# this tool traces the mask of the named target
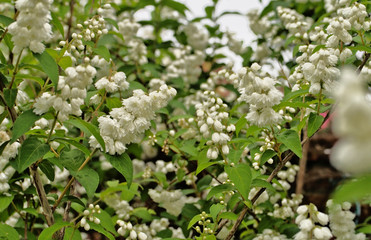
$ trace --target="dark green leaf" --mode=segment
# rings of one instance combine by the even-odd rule
[[[64,240],[82,240],[80,231],[77,228],[69,227],[65,229],[65,231]]]
[[[64,30],[63,26],[58,18],[58,17],[55,13],[51,12],[52,19],[51,22],[58,30],[61,34],[63,39],[64,39]]]
[[[265,151],[261,157],[260,162],[261,165],[266,164],[264,163],[270,159],[270,158],[274,157],[277,153],[274,151],[269,149]]]
[[[276,137],[278,140],[278,141],[282,143],[286,146],[292,151],[300,158],[302,157],[302,147],[301,142],[299,136],[297,132],[293,130],[287,130],[277,135]]]
[[[72,195],[66,195],[68,196],[65,196],[62,198],[62,202],[70,201],[78,204],[84,207],[86,206],[86,204],[80,200],[81,199],[77,197]]]
[[[85,154],[87,156],[89,156],[91,153],[89,149],[86,146],[75,140],[66,138],[53,138],[53,141],[59,142],[65,144],[69,144],[75,147]]]
[[[229,178],[234,184],[237,189],[241,195],[245,200],[248,200],[248,196],[250,191],[250,187],[252,178],[250,166],[246,164],[239,164],[234,167],[227,166],[226,165],[225,170],[227,173]]]
[[[308,123],[307,133],[308,137],[311,137],[321,126],[324,120],[324,117],[320,115],[316,115],[318,114],[312,112],[309,116]]]
[[[14,196],[7,196],[1,195],[0,198],[0,213],[6,209],[7,209],[10,204],[13,200]]]
[[[149,222],[152,221],[153,218],[148,209],[144,207],[138,207],[140,208],[136,208],[130,213],[133,215],[145,221],[145,222]]]
[[[365,175],[367,176],[362,176],[348,181],[346,182],[336,190],[333,196],[334,201],[340,203],[346,201],[354,202],[363,198],[370,195],[371,193],[370,182],[371,184],[371,175]]]
[[[34,53],[34,55],[40,63],[42,68],[51,80],[55,87],[56,85],[57,87],[59,77],[59,73],[58,66],[56,62],[52,56],[46,51],[44,51],[44,52],[40,54]]]
[[[13,133],[11,141],[12,144],[14,142],[32,127],[35,122],[36,121],[42,117],[40,116],[35,114],[31,108],[30,110],[24,111],[16,120],[13,127]]]
[[[131,185],[133,177],[133,167],[132,162],[129,156],[125,153],[121,155],[114,155],[114,156],[104,153],[104,155],[108,161],[112,164],[112,166],[124,176],[126,180],[129,187]]]
[[[221,193],[225,191],[229,191],[234,189],[234,187],[230,184],[221,184],[223,185],[218,185],[212,188],[211,189],[209,193],[207,195],[206,200],[209,200],[214,196],[219,193]]]
[[[72,224],[68,222],[58,222],[51,226],[48,226],[50,227],[44,229],[39,236],[38,240],[52,240],[53,238],[53,234],[57,231],[64,227],[68,226],[72,226]]]
[[[20,238],[18,232],[12,227],[6,224],[2,223],[0,223],[0,239],[5,240],[19,240]]]
[[[92,229],[102,234],[107,237],[107,238],[111,240],[115,240],[115,238],[111,233],[107,231],[100,225],[96,224],[93,222],[89,222],[89,224],[91,228]]]
[[[4,25],[4,26],[8,26],[9,25],[13,22],[15,21],[13,19],[3,15],[0,15],[0,23]]]
[[[109,51],[105,46],[101,45],[98,47],[93,49],[93,52],[104,58],[107,62],[109,62],[111,58],[110,52]]]
[[[100,213],[97,213],[94,215],[100,219],[100,225],[107,230],[112,233],[116,235],[117,233],[115,229],[115,222],[114,224],[113,219],[110,214],[103,210],[101,210]]]
[[[79,118],[73,118],[75,119],[70,119],[66,121],[65,122],[73,125],[81,130],[86,133],[88,133],[94,136],[104,151],[105,151],[105,143],[103,139],[100,134],[99,129],[94,125]]]
[[[251,186],[254,187],[259,187],[268,189],[274,192],[277,190],[268,182],[262,179],[260,179],[256,178],[258,179],[253,179]]]
[[[246,120],[245,115],[243,116],[239,119],[235,125],[236,129],[236,133],[237,137],[240,131],[243,127],[246,127],[247,122],[247,118]]]
[[[18,90],[19,89],[4,89],[4,99],[8,107],[12,108],[14,105],[16,98]]]
[[[22,172],[28,167],[35,162],[40,159],[48,152],[50,148],[49,145],[41,142],[36,138],[31,136],[24,141],[21,147],[20,151],[15,160],[15,169],[20,173]]]
[[[37,166],[39,166],[41,170],[47,177],[50,181],[54,181],[55,175],[55,171],[52,164],[48,161],[43,161]]]
[[[99,177],[98,173],[94,170],[90,168],[86,167],[85,166],[82,170],[75,172],[76,171],[71,171],[71,173],[85,189],[87,194],[89,198],[92,198],[99,184]]]

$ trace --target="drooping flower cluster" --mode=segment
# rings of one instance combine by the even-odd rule
[[[329,221],[329,216],[324,213],[318,211],[316,206],[312,204],[307,205],[302,205],[297,208],[297,212],[299,215],[295,218],[295,223],[299,225],[300,231],[295,235],[294,240],[305,240],[309,239],[318,240],[329,240],[332,236],[331,232],[328,227],[322,227],[327,225]]]
[[[200,50],[204,50],[207,46],[209,38],[209,35],[207,29],[202,26],[195,23],[191,23],[186,26],[185,25],[184,31],[187,37],[187,41],[189,45],[195,49]]]
[[[176,90],[164,84],[157,89],[147,94],[142,90],[133,90],[133,96],[123,100],[122,103],[122,107],[118,108],[113,108],[109,115],[102,116],[98,118],[100,133],[105,142],[107,152],[111,154],[122,154],[126,149],[127,144],[138,141],[142,133],[150,127],[150,122],[155,116],[155,111],[165,106],[170,99],[176,95]],[[101,147],[93,135],[90,139],[90,145],[93,147]]]
[[[371,171],[370,151],[371,137],[371,128],[369,123],[371,119],[371,104],[367,97],[368,92],[364,78],[357,76],[354,70],[348,69],[343,71],[339,87],[335,91],[335,95],[337,102],[336,113],[336,117],[333,122],[333,132],[341,138],[335,145],[332,150],[330,157],[331,164],[338,169],[344,172],[352,174],[357,174],[366,173]]]
[[[285,28],[289,31],[290,35],[294,35],[296,37],[300,37],[304,39],[308,39],[308,35],[307,31],[308,31],[313,22],[312,18],[306,18],[302,15],[292,9],[280,7],[278,7],[277,10],[279,16],[282,21]]]
[[[287,236],[283,234],[279,234],[281,233],[274,231],[276,230],[268,229],[264,229],[262,233],[257,234],[257,236],[252,240],[288,240]]]
[[[274,208],[273,212],[270,212],[267,214],[276,218],[280,218],[284,219],[288,218],[292,218],[295,216],[296,210],[301,203],[303,198],[303,196],[299,194],[291,194],[291,198],[287,197],[282,199],[280,204],[276,202],[273,206]],[[271,202],[276,199],[271,198]]]
[[[128,234],[128,238],[126,239],[137,240],[135,239],[141,240],[145,240],[147,239],[147,235],[146,234],[142,232],[138,232],[133,229],[133,226],[131,222],[125,222],[121,220],[118,220],[117,223],[120,226],[118,230],[116,231],[122,236],[124,236]]]
[[[90,226],[88,222],[86,221],[89,220],[90,222],[94,222],[96,224],[100,224],[100,219],[93,215],[96,213],[100,214],[99,213],[101,212],[100,207],[101,206],[97,205],[90,204],[88,209],[84,210],[82,219],[80,221],[81,227],[82,227],[87,231],[88,231],[90,230]]]
[[[175,56],[175,59],[172,59],[169,57],[162,60],[163,65],[167,66],[166,69],[167,74],[166,75],[167,78],[174,78],[181,77],[188,89],[189,85],[197,82],[198,78],[202,71],[200,66],[204,61],[205,56],[203,52],[197,50],[192,54],[192,49],[189,45],[181,48],[176,48],[170,49],[171,53]]]
[[[51,0],[33,0],[27,1],[21,0],[17,0],[15,4],[19,14],[16,21],[9,25],[8,30],[11,35],[12,33],[12,40],[14,43],[14,47],[13,52],[17,54],[20,53],[23,48],[29,47],[31,51],[37,53],[41,53],[44,51],[45,47],[42,42],[50,39],[52,34],[52,30],[49,22],[51,18],[50,12],[50,8]]]
[[[100,79],[95,83],[95,86],[99,91],[100,89],[104,89],[108,92],[113,93],[119,91],[123,91],[129,88],[129,84],[126,80],[126,76],[124,72],[116,72],[111,76],[107,78],[108,77],[104,77]]]
[[[350,211],[351,205],[350,203],[346,202],[339,204],[334,203],[333,200],[329,200],[326,204],[328,208],[329,214],[330,226],[332,233],[336,239],[341,240],[346,240],[350,239],[355,240],[362,240],[366,239],[365,234],[361,233],[355,234],[355,228],[356,226],[353,220],[355,218],[355,214]]]
[[[208,146],[210,146],[207,152],[207,157],[211,159],[215,159],[218,157],[220,149],[223,154],[227,155],[229,152],[228,142],[230,141],[229,133],[234,132],[236,127],[232,124],[228,124],[228,119],[229,115],[227,111],[227,106],[221,98],[215,96],[215,92],[205,91],[204,94],[204,101],[196,105],[197,123],[200,131],[204,138],[208,139],[212,138],[207,143]]]
[[[249,103],[249,111],[246,118],[249,122],[260,127],[278,124],[282,120],[282,116],[271,108],[275,105],[279,104],[283,96],[283,95],[279,90],[275,88],[276,81],[267,74],[260,72],[261,66],[255,63],[249,68],[243,68],[239,73],[239,78],[241,79],[239,83],[238,89],[241,95],[239,98],[239,101]]]
[[[56,112],[59,112],[58,117],[59,121],[63,121],[67,120],[70,114],[80,116],[82,112],[80,106],[84,104],[84,98],[86,97],[87,87],[91,85],[96,72],[95,68],[89,64],[89,60],[88,57],[84,63],[75,67],[69,67],[65,70],[66,76],[60,76],[57,89],[61,92],[53,95],[48,92],[43,93],[41,97],[37,98],[34,107],[34,112],[39,115],[40,115],[48,111],[50,107],[54,108]]]

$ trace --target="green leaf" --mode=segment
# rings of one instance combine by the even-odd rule
[[[3,15],[0,15],[0,23],[4,25],[4,26],[8,26],[9,25],[13,22],[15,21],[13,19]]]
[[[49,150],[49,148],[50,148],[48,144],[43,143],[36,138],[31,136],[24,141],[21,147],[20,151],[15,160],[14,166],[16,170],[20,173],[22,172],[32,164],[43,157]]]
[[[217,204],[213,204],[210,208],[210,214],[212,218],[214,221],[215,222],[216,222],[218,215],[225,206],[219,203]]]
[[[61,34],[63,39],[65,38],[64,35],[64,30],[63,26],[58,18],[58,17],[55,13],[51,12],[52,19],[51,22],[58,30]]]
[[[11,141],[12,144],[14,142],[32,127],[37,120],[41,118],[41,116],[36,115],[31,108],[30,110],[24,111],[16,120],[13,127],[13,133]]]
[[[19,240],[20,238],[18,232],[12,227],[6,224],[0,223],[0,239],[5,240]]]
[[[40,54],[34,53],[34,55],[40,63],[42,68],[51,80],[55,87],[56,85],[57,87],[59,77],[59,73],[58,66],[56,62],[52,56],[46,51],[44,51],[44,52]]]
[[[238,136],[239,133],[242,128],[245,127],[247,123],[247,119],[245,117],[245,115],[243,116],[239,119],[235,125],[236,129],[236,135]]]
[[[353,46],[347,47],[351,50],[356,51],[365,51],[369,53],[371,53],[371,47],[366,46],[362,45],[356,45],[358,46]]]
[[[0,198],[0,213],[6,209],[7,209],[9,205],[10,205],[13,200],[14,196],[7,196],[1,195]]]
[[[211,189],[210,191],[207,195],[206,200],[209,200],[214,196],[219,193],[221,193],[225,191],[229,191],[234,189],[233,185],[229,184],[220,184],[222,185],[218,185],[212,188]]]
[[[277,153],[274,151],[269,149],[265,151],[262,155],[260,160],[260,164],[262,165],[266,163],[270,158],[274,157]]]
[[[171,8],[185,16],[185,11],[188,10],[189,10],[187,6],[179,2],[172,0],[163,0],[161,3],[164,5],[169,7],[170,8]]]
[[[62,69],[67,70],[65,69],[72,66],[72,61],[70,56],[64,56],[58,61],[58,64]]]
[[[52,240],[53,238],[53,234],[57,231],[63,228],[64,227],[68,226],[72,226],[72,224],[68,222],[58,222],[51,226],[48,226],[50,227],[44,229],[39,236],[38,240]]]
[[[189,229],[195,224],[199,221],[201,220],[201,218],[200,214],[198,214],[194,216],[189,223],[187,229]]]
[[[112,25],[117,29],[119,29],[119,27],[116,20],[114,20],[110,18],[104,18],[104,20],[108,23]]]
[[[41,170],[47,177],[50,181],[54,181],[55,175],[55,171],[52,164],[48,161],[43,161],[37,166],[39,166]]]
[[[18,90],[19,89],[4,89],[4,99],[8,107],[12,108],[14,105],[16,98]]]
[[[371,234],[371,225],[368,225],[361,227],[358,229],[357,228],[357,232],[368,234]]]
[[[179,149],[188,154],[192,156],[197,156],[198,154],[198,152],[195,146],[195,144],[193,140],[189,140],[191,141],[187,141],[183,142],[183,144]]]
[[[333,200],[338,203],[341,203],[345,201],[354,202],[360,200],[365,197],[370,195],[371,193],[371,188],[369,187],[371,182],[371,175],[365,175],[367,176],[362,176],[348,181],[346,182],[336,190],[333,196]]]
[[[110,52],[109,51],[105,46],[101,45],[99,46],[98,47],[93,49],[93,52],[104,58],[107,62],[109,62],[111,58]]]
[[[87,156],[89,156],[91,153],[89,149],[84,145],[75,140],[66,138],[62,138],[56,137],[58,138],[53,138],[53,141],[59,142],[65,144],[69,144],[75,147],[85,154]]]
[[[96,224],[93,222],[89,222],[89,224],[91,228],[92,229],[102,234],[107,237],[107,238],[111,240],[115,240],[115,238],[111,233],[107,231],[100,225]]]
[[[313,49],[312,54],[313,54],[323,48],[327,48],[326,47],[325,45],[318,45]]]
[[[225,167],[225,171],[226,171],[230,180],[232,181],[239,192],[245,200],[248,200],[248,197],[252,178],[250,166],[246,164],[239,164],[234,167],[228,166]]]
[[[307,133],[308,137],[311,137],[321,126],[324,120],[324,117],[320,115],[316,115],[318,114],[312,112],[309,116],[308,123]]]
[[[276,136],[277,140],[282,143],[286,146],[292,151],[300,158],[302,157],[302,147],[301,142],[299,136],[297,132],[293,130],[287,130],[281,133]]]
[[[63,239],[66,240],[82,240],[80,231],[77,228],[69,227],[65,229],[65,234]]]
[[[85,189],[87,194],[89,198],[92,198],[99,184],[99,177],[98,173],[94,170],[90,168],[86,167],[85,166],[82,170],[75,172],[76,171],[71,171],[71,173]]]
[[[117,233],[115,229],[115,222],[114,224],[113,219],[110,214],[109,214],[105,211],[101,209],[100,213],[97,213],[94,215],[100,219],[100,225],[107,230],[112,233],[116,235]]]
[[[144,207],[138,207],[140,208],[136,208],[130,213],[133,215],[141,219],[145,222],[149,222],[152,221],[153,218],[148,209]]]
[[[235,221],[233,220],[237,220],[238,217],[235,213],[229,212],[224,212],[220,214],[219,218],[222,219],[227,219]]]
[[[105,151],[105,143],[99,132],[99,129],[94,125],[79,118],[74,118],[66,121],[64,122],[71,124],[76,127],[83,131],[83,132],[88,133],[94,136],[104,151]]]
[[[237,164],[241,158],[241,156],[244,150],[243,149],[239,149],[235,150],[232,148],[231,147],[230,152],[227,156],[229,161],[233,163]]]
[[[254,187],[259,187],[268,189],[274,192],[276,192],[276,189],[268,182],[262,179],[260,179],[256,178],[258,179],[253,179],[251,186]]]
[[[127,182],[128,186],[129,188],[131,184],[133,179],[133,167],[132,162],[129,156],[125,153],[121,155],[114,155],[114,156],[104,153],[104,155],[108,161],[112,164],[112,166],[124,176]]]
[[[68,195],[63,197],[61,202],[63,202],[70,201],[78,204],[85,208],[86,204],[80,200],[81,199],[77,197],[72,195]]]

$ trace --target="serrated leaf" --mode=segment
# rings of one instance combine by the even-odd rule
[[[129,188],[131,184],[133,179],[133,167],[132,162],[129,156],[125,153],[121,155],[114,155],[114,156],[104,153],[104,155],[108,161],[112,164],[112,166],[124,176],[127,182],[128,186]]]
[[[197,148],[195,146],[194,141],[186,141],[186,143],[185,141],[181,147],[179,147],[179,149],[188,154],[192,156],[197,156],[198,154]]]
[[[256,178],[258,179],[253,179],[251,186],[252,187],[259,187],[268,189],[274,192],[277,190],[268,182],[262,179],[260,179]]]
[[[73,125],[81,130],[86,133],[88,133],[94,136],[104,151],[105,151],[105,143],[103,139],[100,134],[99,129],[94,125],[79,118],[73,118],[75,119],[70,119],[66,121],[65,122]]]
[[[45,174],[50,181],[54,181],[55,175],[55,171],[52,164],[48,161],[43,161],[37,166],[39,166],[41,171]]]
[[[92,198],[99,184],[99,177],[98,173],[94,170],[90,168],[86,167],[79,171],[71,171],[71,173],[83,187],[84,187],[89,198]]]
[[[72,224],[68,222],[58,222],[49,227],[44,229],[39,236],[38,240],[52,240],[53,238],[53,234],[64,227],[68,226],[72,226]]]
[[[235,150],[234,149],[230,149],[230,152],[227,156],[228,160],[233,163],[237,164],[241,158],[241,156],[244,150],[243,149],[239,149]]]
[[[194,216],[190,221],[188,225],[187,229],[189,229],[195,224],[199,221],[201,220],[201,216],[198,214]]]
[[[5,196],[1,195],[0,198],[0,213],[6,209],[7,209],[9,205],[10,205],[13,200],[14,196]]]
[[[56,85],[57,87],[59,77],[59,73],[58,66],[56,62],[52,56],[46,51],[45,50],[42,54],[34,53],[35,58],[38,60],[43,70],[48,76],[51,80],[55,87]]]
[[[107,231],[100,225],[96,224],[93,222],[89,222],[89,224],[92,230],[94,230],[102,234],[107,237],[107,238],[111,240],[115,240],[115,238],[111,233]]]
[[[101,45],[99,46],[98,47],[93,49],[93,52],[104,58],[107,62],[109,62],[111,58],[110,52],[109,51],[105,46]]]
[[[14,89],[14,88],[12,89],[4,89],[4,99],[8,107],[12,108],[14,105],[17,95],[18,89]]]
[[[215,204],[213,204],[210,208],[210,214],[212,218],[214,221],[215,222],[216,222],[218,214],[220,213],[223,208],[225,208],[225,206],[219,203]]]
[[[36,121],[42,117],[40,116],[35,114],[32,109],[25,111],[19,116],[17,118],[14,124],[13,129],[12,137],[11,142],[12,143],[14,142],[32,127],[35,122]]]
[[[212,188],[211,189],[209,193],[207,195],[206,200],[209,200],[214,196],[219,193],[221,193],[225,191],[229,191],[234,189],[234,187],[230,184],[220,184],[222,185],[218,185]]]
[[[58,17],[55,13],[51,12],[52,19],[51,22],[58,30],[61,34],[63,39],[65,38],[64,35],[64,30],[63,26],[58,18]]]
[[[15,160],[14,166],[16,170],[20,173],[22,172],[32,164],[43,157],[49,150],[50,149],[49,145],[39,141],[37,138],[31,136],[24,141],[17,156]]]
[[[230,180],[232,181],[239,192],[244,199],[247,201],[250,190],[250,188],[252,177],[250,166],[246,164],[237,164],[239,165],[235,165],[235,167],[227,166],[225,167],[225,171],[226,171]]]
[[[276,136],[277,140],[282,143],[286,146],[292,151],[300,158],[302,157],[302,147],[301,142],[299,136],[297,132],[293,130],[287,130],[281,133]]]
[[[5,240],[19,240],[20,238],[18,232],[12,227],[6,224],[0,223],[0,239]]]
[[[324,120],[324,117],[315,113],[311,112],[309,116],[308,123],[307,133],[308,137],[311,137],[321,126]]]
[[[352,179],[346,182],[338,188],[335,192],[333,196],[333,200],[338,203],[341,203],[346,201],[353,202],[360,200],[365,197],[370,195],[371,193],[371,188],[369,187],[371,182],[371,175],[365,175],[367,176],[363,176],[353,179]]]

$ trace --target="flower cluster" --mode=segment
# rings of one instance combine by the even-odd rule
[[[90,222],[94,222],[96,224],[100,224],[100,219],[93,215],[96,213],[100,214],[99,213],[101,212],[100,207],[101,206],[97,205],[90,204],[88,209],[87,209],[83,212],[83,216],[84,215],[80,221],[80,224],[87,232],[90,228],[90,226],[88,222],[86,221],[89,220]]]
[[[42,42],[50,39],[52,32],[51,26],[49,22],[51,18],[49,9],[50,7],[51,1],[47,0],[33,0],[29,1],[17,0],[16,3],[16,7],[19,12],[19,14],[16,21],[9,25],[8,32],[13,35],[12,40],[14,43],[14,47],[13,52],[19,54],[23,48],[29,47],[31,51],[37,53],[41,53],[44,51],[45,47]]]
[[[122,107],[112,109],[109,115],[102,116],[98,118],[100,133],[105,141],[106,151],[112,154],[116,153],[121,154],[126,150],[126,145],[132,142],[136,142],[142,133],[150,127],[150,120],[154,119],[155,115],[155,111],[165,106],[170,99],[176,95],[176,90],[164,84],[157,89],[147,94],[143,91],[138,89],[133,91],[133,96],[123,100],[122,103]],[[101,147],[93,135],[90,139],[91,146],[96,147]]]
[[[200,50],[204,50],[207,46],[209,38],[209,35],[207,30],[202,26],[198,25],[194,23],[191,23],[186,26],[185,25],[184,31],[187,37],[187,41],[189,45],[195,49]]]

